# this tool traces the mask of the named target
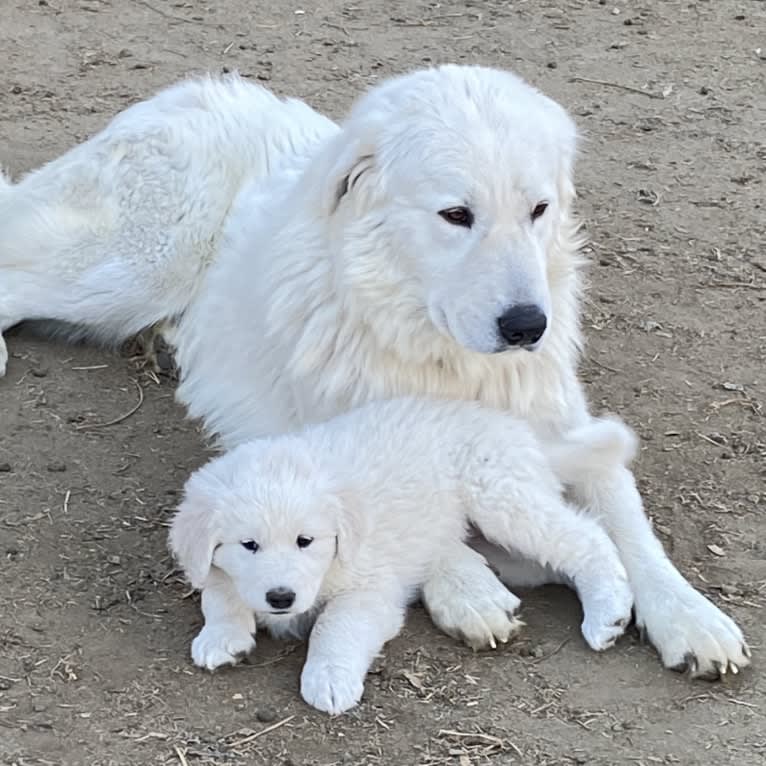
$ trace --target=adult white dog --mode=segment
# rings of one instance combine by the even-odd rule
[[[627,463],[633,451],[633,436],[619,421],[596,421],[543,446],[524,422],[474,403],[396,399],[370,403],[294,434],[244,443],[199,469],[187,483],[184,499],[170,529],[170,545],[193,585],[201,589],[205,625],[191,645],[195,664],[210,669],[237,662],[241,653],[254,649],[257,624],[279,635],[310,636],[308,655],[301,679],[301,693],[308,703],[329,713],[341,713],[360,701],[365,676],[376,653],[401,630],[406,606],[434,574],[467,557],[486,569],[486,561],[465,544],[472,525],[490,541],[569,578],[581,597],[584,614],[582,633],[591,647],[600,651],[612,645],[630,620],[633,597],[617,549],[599,524],[563,501],[561,481],[582,485]],[[505,617],[493,630],[503,642],[522,624],[513,616],[521,601],[507,591]]]
[[[408,394],[476,400],[526,419],[544,436],[588,424],[588,407],[576,370],[579,352],[580,239],[572,208],[576,127],[561,107],[509,73],[478,67],[445,66],[389,80],[362,96],[341,128],[295,102],[282,103],[235,81],[187,84],[127,111],[101,135],[0,194],[0,327],[33,315],[88,323],[100,334],[127,332],[162,319],[174,320],[172,335],[182,372],[179,396],[226,447],[330,417],[366,401]],[[635,595],[636,619],[668,666],[708,678],[749,663],[749,652],[739,627],[684,579],[666,556],[645,515],[632,475],[622,466],[582,489],[577,499],[606,529],[619,549]],[[424,587],[424,596],[435,619],[447,632],[481,633],[498,620],[499,587],[467,553]],[[529,567],[526,580],[543,579],[546,572]]]

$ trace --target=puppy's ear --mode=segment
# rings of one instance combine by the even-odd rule
[[[349,563],[355,552],[361,544],[365,536],[366,530],[366,516],[358,494],[353,489],[347,488],[337,493],[338,500],[337,517],[337,553],[342,565]]]
[[[202,589],[209,574],[215,549],[220,542],[219,530],[216,518],[217,514],[212,497],[193,486],[187,485],[186,494],[172,522],[169,537],[169,546],[192,586],[197,589]]]
[[[334,214],[344,200],[353,199],[359,204],[357,210],[366,208],[382,192],[381,179],[373,146],[368,142],[348,139],[343,132],[333,143],[329,158],[329,167],[325,181],[324,208],[327,216]]]

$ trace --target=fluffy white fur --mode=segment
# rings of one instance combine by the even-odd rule
[[[237,80],[183,84],[117,118],[130,140],[113,127],[0,195],[0,323],[4,326],[25,316],[51,316],[89,323],[100,334],[129,331],[167,317],[176,319],[171,336],[183,374],[179,396],[225,447],[328,418],[364,402],[409,394],[476,400],[526,419],[541,437],[589,424],[590,415],[576,369],[579,352],[580,241],[572,208],[576,128],[562,108],[510,73],[476,67],[446,66],[391,79],[362,96],[340,128],[301,104],[280,101]],[[709,677],[748,664],[749,651],[738,626],[680,576],[653,533],[629,470],[619,467],[580,489],[578,500],[616,542],[635,594],[636,619],[667,665]],[[491,605],[497,583],[481,581],[484,565],[466,552],[424,590],[431,610],[444,629],[455,633],[476,600],[476,582],[483,582],[485,602]],[[503,310],[530,303],[545,311],[549,328],[532,350],[503,350],[497,322]],[[471,228],[448,224],[438,213],[457,206],[471,207],[475,220]],[[163,100],[222,105],[216,109],[163,108]],[[542,580],[550,573],[532,567],[523,572],[525,580]],[[549,207],[536,221],[531,214],[541,201]]]
[[[449,571],[452,562],[469,556],[491,580],[493,576],[482,558],[465,545],[472,526],[494,543],[571,579],[583,603],[582,633],[597,651],[611,646],[629,622],[633,598],[618,551],[602,527],[563,501],[561,481],[581,483],[626,462],[632,451],[632,434],[617,421],[595,421],[545,448],[527,425],[507,415],[471,403],[399,399],[371,403],[295,434],[245,443],[207,464],[191,477],[170,534],[171,546],[193,585],[201,589],[205,625],[191,646],[194,663],[209,669],[237,661],[239,653],[253,649],[256,624],[282,635],[311,636],[300,688],[306,702],[324,711],[338,714],[359,702],[370,661],[401,628],[406,605],[437,572]],[[497,640],[504,642],[522,625],[513,616],[521,601],[508,591],[496,602],[499,620],[487,625],[477,612],[465,619],[463,639],[478,646]]]

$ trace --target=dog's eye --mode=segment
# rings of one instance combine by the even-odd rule
[[[531,215],[532,221],[535,221],[543,215],[547,209],[548,203],[543,201],[538,203],[533,209]]]
[[[311,537],[301,535],[297,537],[296,543],[299,548],[305,548],[309,546],[313,542],[313,538]]]
[[[241,541],[241,545],[247,550],[253,553],[257,551],[259,547],[257,543],[251,539]]]
[[[455,207],[439,211],[439,215],[447,222],[454,225],[469,228],[474,224],[474,217],[472,211],[466,207]]]

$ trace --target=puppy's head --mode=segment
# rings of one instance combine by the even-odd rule
[[[203,588],[212,566],[218,567],[231,578],[242,600],[255,611],[292,615],[303,613],[314,605],[325,577],[340,549],[347,550],[350,533],[342,500],[329,477],[316,463],[304,444],[297,439],[286,438],[272,441],[263,440],[247,443],[212,461],[192,475],[185,487],[185,495],[170,530],[170,546],[193,586]]]
[[[549,274],[550,260],[562,237],[571,236],[570,208],[574,193],[572,174],[577,129],[562,107],[510,73],[478,67],[445,66],[393,79],[372,90],[358,102],[330,150],[335,164],[327,170],[326,209],[342,240],[353,243],[343,264],[358,290],[368,289],[367,301],[388,301],[381,318],[401,334],[401,323],[390,322],[390,311],[406,312],[410,326],[419,321],[465,348],[478,353],[539,349],[553,320]],[[358,247],[359,234],[373,236],[384,247]],[[382,282],[396,287],[387,293]]]

